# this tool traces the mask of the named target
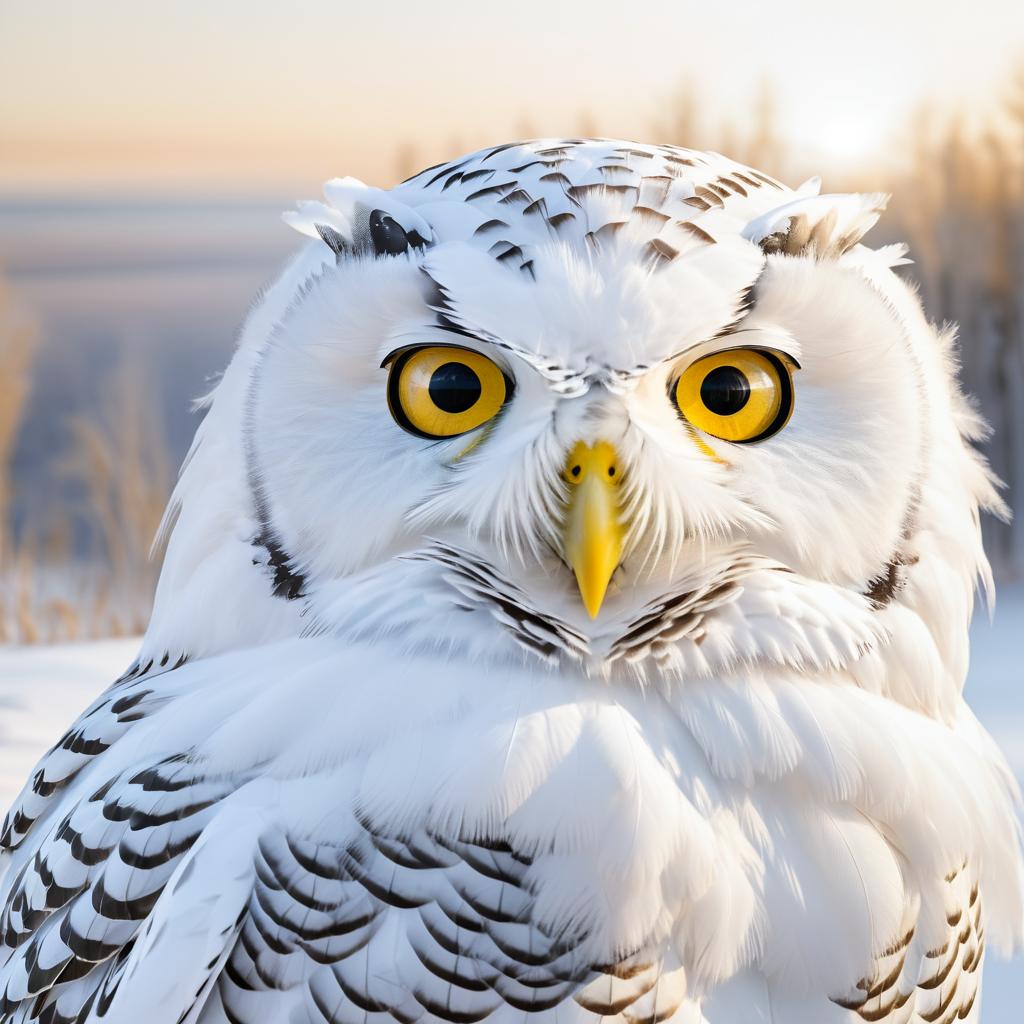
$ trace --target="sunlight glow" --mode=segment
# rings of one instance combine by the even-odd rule
[[[808,153],[820,158],[828,166],[846,168],[859,166],[877,157],[885,136],[887,126],[879,118],[860,115],[838,115],[821,120],[808,130],[801,130],[801,126],[795,126],[792,135],[794,142],[805,147]]]

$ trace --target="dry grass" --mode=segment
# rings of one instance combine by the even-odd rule
[[[10,508],[11,502],[10,465],[24,412],[31,389],[32,369],[37,340],[37,329],[27,312],[16,303],[10,286],[0,276],[0,567],[7,564],[13,553],[10,531]]]
[[[37,342],[37,331],[34,323],[23,308],[16,302],[10,286],[0,276],[0,643],[34,634],[26,590],[31,584],[32,566],[16,554],[11,521],[11,461],[31,387],[33,361]]]
[[[69,450],[55,456],[49,469],[63,479],[82,499],[48,510],[40,509],[16,538],[11,521],[11,460],[30,392],[37,333],[30,319],[19,308],[10,289],[0,281],[0,643],[49,643],[141,632],[147,623],[158,565],[148,556],[172,482],[171,462],[156,414],[140,397],[151,393],[138,362],[129,356],[122,358],[108,383],[98,419],[71,418]]]
[[[72,418],[72,449],[59,465],[64,475],[80,484],[84,495],[82,514],[93,525],[93,537],[104,573],[93,589],[93,623],[105,622],[112,635],[140,632],[147,623],[159,563],[149,555],[172,484],[173,469],[155,409],[140,398],[155,392],[146,386],[145,374],[137,360],[128,356],[122,359],[108,384],[109,392],[102,406],[107,415],[99,419]]]

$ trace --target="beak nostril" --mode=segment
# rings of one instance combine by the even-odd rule
[[[608,476],[610,477],[614,477],[616,472],[616,470],[614,466],[608,468]]]
[[[571,468],[571,473],[573,477],[579,477],[581,470],[581,465],[576,465]]]

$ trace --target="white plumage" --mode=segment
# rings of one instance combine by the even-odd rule
[[[929,326],[913,293],[891,272],[903,251],[860,246],[885,197],[798,193],[717,155],[615,142],[574,140],[500,146],[427,171],[387,192],[344,178],[288,219],[313,239],[254,308],[234,358],[213,395],[169,512],[170,544],[141,657],[44,757],[5,822],[0,1020],[24,1022],[368,1022],[584,1021],[808,1024],[976,1020],[984,942],[1010,947],[1023,937],[1022,870],[1012,777],[961,697],[975,578],[989,579],[978,531],[979,508],[1000,509],[988,472],[969,444],[982,428],[956,386],[950,337]],[[497,411],[468,429],[435,429],[485,402],[491,373]],[[438,391],[450,355],[480,392]],[[422,388],[404,369],[440,350]],[[764,430],[737,434],[764,400]]]

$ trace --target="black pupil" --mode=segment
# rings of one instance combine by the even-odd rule
[[[428,389],[431,400],[438,408],[447,413],[456,414],[465,412],[473,407],[480,398],[482,389],[480,379],[471,367],[459,362],[449,362],[438,367],[431,376]]]
[[[721,416],[730,416],[740,411],[748,402],[750,395],[750,386],[747,377],[736,367],[725,365],[716,368],[709,372],[702,382],[700,392],[702,402],[709,411]]]

